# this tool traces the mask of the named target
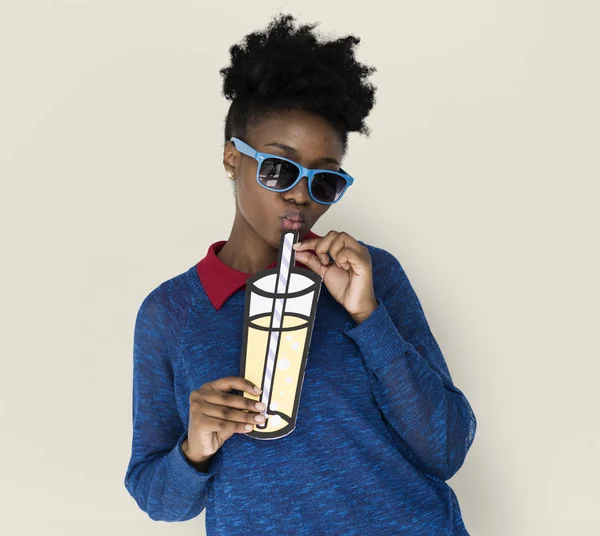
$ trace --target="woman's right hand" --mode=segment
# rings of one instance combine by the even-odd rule
[[[261,424],[265,422],[265,416],[258,414],[266,408],[263,403],[228,392],[232,390],[245,391],[255,396],[260,395],[260,389],[255,390],[255,385],[247,379],[237,376],[228,376],[206,383],[199,388],[191,392],[190,397],[189,423],[187,437],[182,444],[182,449],[188,459],[201,468],[206,461],[235,433],[249,433],[256,424]]]

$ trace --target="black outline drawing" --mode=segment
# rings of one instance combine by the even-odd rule
[[[285,238],[290,233],[294,234],[293,245],[298,241],[299,235],[298,230],[285,230],[281,236],[277,263],[275,267],[256,273],[247,280],[246,285],[245,308],[242,347],[240,366],[241,376],[243,376],[246,369],[246,358],[248,331],[251,324],[253,329],[271,332],[272,328],[257,325],[252,321],[270,315],[272,324],[276,298],[284,298],[282,317],[293,316],[305,319],[305,316],[294,313],[285,313],[287,299],[314,292],[311,310],[306,325],[308,329],[302,356],[293,408],[291,416],[275,410],[270,409],[272,390],[269,394],[266,413],[270,416],[278,415],[288,423],[285,427],[275,432],[265,432],[260,430],[267,427],[268,420],[263,424],[256,424],[255,429],[244,435],[258,439],[276,439],[286,436],[295,429],[301,394],[312,335],[313,327],[323,278],[309,269],[295,266],[295,252],[292,248],[290,260],[290,273],[300,274],[313,281],[313,285],[301,291],[289,294],[285,293],[266,292],[254,286],[254,293],[259,295],[273,298],[273,307],[270,312],[259,314],[249,318],[250,299],[253,285],[257,280],[275,273],[275,279],[280,268]],[[265,354],[262,378],[260,388],[264,390],[265,371],[267,364],[267,356]],[[276,371],[281,337],[278,338],[274,369]],[[298,330],[297,326],[290,328],[281,327],[277,330],[281,333],[293,330]],[[289,287],[291,275],[286,282],[286,292]],[[244,396],[253,399],[244,392]],[[277,281],[275,281],[275,291],[277,287]],[[268,345],[264,352],[268,353]]]

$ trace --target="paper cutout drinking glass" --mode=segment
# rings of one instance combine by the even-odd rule
[[[291,248],[298,240],[298,230],[282,232],[277,266],[254,274],[246,282],[245,314],[241,361],[241,375],[260,387],[263,391],[259,395],[243,392],[244,397],[264,402],[267,408],[262,412],[267,418],[264,424],[255,424],[253,430],[245,435],[258,439],[277,439],[289,434],[295,429],[296,422],[317,305],[323,278],[311,270],[294,266],[296,252]]]

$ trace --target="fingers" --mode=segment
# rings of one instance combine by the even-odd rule
[[[253,429],[255,424],[230,421],[224,420],[220,418],[210,416],[205,414],[199,417],[201,428],[203,432],[219,432],[228,434],[239,433],[247,433]]]
[[[229,391],[233,390],[244,391],[254,395],[258,394],[262,391],[256,385],[243,377],[235,376],[228,376],[209,382],[213,389],[224,391]]]
[[[347,270],[352,269],[354,273],[360,276],[364,275],[368,276],[371,272],[369,257],[366,258],[362,255],[352,248],[344,248],[336,255],[336,262],[343,268]]]
[[[327,254],[333,241],[339,233],[335,231],[330,231],[323,237],[304,240],[294,246],[295,251],[303,251],[309,249],[313,249],[320,259],[321,259],[323,264],[329,264],[330,260]]]
[[[246,410],[236,408],[240,405],[228,406],[211,403],[204,399],[195,400],[190,405],[190,411],[195,411],[202,419],[202,416],[208,416],[219,419],[239,423],[251,423],[253,424],[265,422],[265,416],[257,412],[258,410],[255,406],[255,401],[248,401],[237,395],[232,396],[249,403]],[[263,408],[264,410],[264,404],[261,403]]]
[[[351,258],[353,258],[353,252],[348,248],[343,248],[334,254],[331,255],[334,257],[336,264],[343,269],[348,270],[352,267],[352,263]]]
[[[230,390],[247,391],[252,394],[256,394],[253,388],[254,384],[242,377],[230,376],[206,383],[201,388],[194,391],[190,394],[190,414],[195,426],[204,432],[213,431],[239,431],[246,432],[252,429],[255,424],[265,422],[266,416],[258,413],[266,408],[264,403],[225,391]],[[248,428],[243,426],[245,424],[252,425]]]
[[[222,406],[256,412],[265,410],[265,404],[261,402],[232,393],[227,393],[216,390],[207,390],[203,394],[199,394],[200,398],[213,405]]]
[[[314,272],[323,277],[328,270],[328,266],[324,265],[322,261],[317,257],[311,253],[307,251],[303,251],[298,253],[296,257],[298,261],[302,263]]]
[[[348,258],[340,258],[340,252],[346,249],[349,249],[349,242],[345,238],[345,233],[341,233],[337,238],[332,244],[329,250],[330,254],[338,266],[343,267],[342,264],[347,264],[349,269]]]
[[[325,265],[330,264],[329,255],[339,264],[341,264],[337,258],[337,254],[342,250],[346,248],[355,250],[358,252],[363,248],[357,241],[357,240],[344,231],[340,232],[331,230],[323,237],[304,240],[294,245],[294,251],[314,250],[315,252]]]
[[[259,424],[263,424],[266,420],[265,415],[257,413],[257,410],[252,408],[255,402],[248,400],[248,411],[229,406],[225,406],[213,404],[207,401],[199,395],[191,400],[190,405],[190,418],[192,422],[191,426],[204,433],[209,432],[240,432],[245,433],[253,429],[254,425]],[[240,399],[245,400],[238,395],[230,395]]]

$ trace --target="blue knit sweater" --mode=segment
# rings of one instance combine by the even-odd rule
[[[370,250],[378,308],[358,326],[322,285],[311,340],[295,430],[283,438],[264,442],[236,432],[210,459],[208,471],[203,473],[188,463],[180,447],[187,434],[190,392],[207,382],[231,375],[239,376],[245,300],[245,289],[234,293],[219,311],[210,303],[194,266],[159,285],[145,297],[137,314],[134,336],[133,375],[133,432],[131,456],[123,483],[138,505],[152,520],[183,521],[197,517],[205,507],[207,536],[265,535],[292,536],[468,535],[455,494],[446,481],[459,470],[475,437],[476,417],[464,394],[453,383],[445,359],[428,325],[423,309],[398,259],[386,250],[358,241]]]

